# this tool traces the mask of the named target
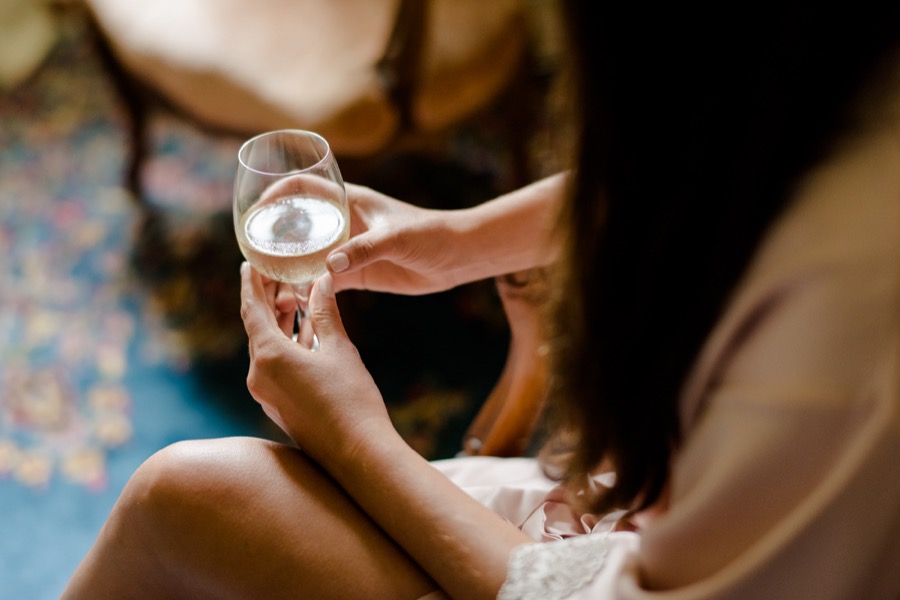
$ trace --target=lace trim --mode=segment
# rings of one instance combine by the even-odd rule
[[[552,542],[526,544],[515,547],[509,558],[507,578],[500,591],[496,600],[551,600],[564,598],[581,588],[594,579],[603,567],[608,551],[606,535],[588,534]]]

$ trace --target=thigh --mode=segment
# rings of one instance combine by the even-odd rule
[[[101,569],[103,552],[147,557],[144,561],[129,560],[131,571],[146,569],[147,588],[190,597],[251,598],[417,598],[436,588],[425,573],[353,503],[331,479],[296,449],[249,437],[177,443],[154,455],[138,470],[125,490],[97,544],[94,565]]]

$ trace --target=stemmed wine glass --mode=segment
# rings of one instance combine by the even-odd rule
[[[237,240],[244,256],[255,269],[269,278],[290,286],[297,300],[297,319],[294,339],[299,336],[314,349],[318,342],[311,334],[311,328],[304,328],[310,289],[314,281],[326,272],[326,257],[331,250],[349,238],[349,212],[344,183],[336,160],[327,141],[320,135],[310,131],[286,129],[263,133],[246,141],[239,150],[233,197],[233,217]]]

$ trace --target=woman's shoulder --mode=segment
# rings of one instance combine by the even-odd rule
[[[812,385],[846,401],[869,375],[870,368],[886,350],[898,326],[896,311],[900,299],[900,118],[890,127],[883,127],[849,143],[808,175],[796,189],[793,200],[768,232],[703,349],[686,384],[682,406],[684,425],[689,425],[707,402],[711,385],[727,385],[767,389],[810,390]]]
[[[767,272],[777,276],[802,266],[851,265],[857,268],[860,264],[890,259],[896,262],[900,248],[900,138],[900,119],[892,127],[886,126],[868,135],[849,141],[829,159],[808,174],[797,186],[794,198],[768,234],[749,274],[758,277]]]

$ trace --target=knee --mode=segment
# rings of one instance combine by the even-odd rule
[[[211,440],[195,440],[178,442],[158,451],[143,463],[131,477],[121,497],[119,509],[135,513],[159,526],[172,522],[185,523],[194,515],[212,516],[211,511],[219,511],[236,504],[252,501],[254,488],[261,484],[259,480],[268,470],[265,464],[275,460],[276,455],[288,449],[261,439],[235,437]]]

